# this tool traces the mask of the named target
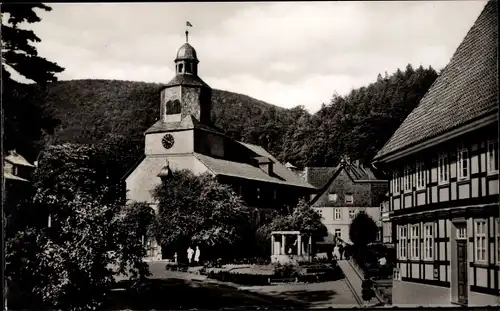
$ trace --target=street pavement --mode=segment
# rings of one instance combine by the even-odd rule
[[[243,309],[297,309],[359,306],[351,292],[343,280],[329,282],[305,284],[294,284],[244,287],[229,283],[212,280],[205,276],[194,273],[167,271],[165,267],[165,262],[149,262],[152,275],[139,293],[126,289],[126,281],[121,281],[122,287],[115,290],[104,307],[105,310],[125,310],[154,309],[158,310],[173,309]]]

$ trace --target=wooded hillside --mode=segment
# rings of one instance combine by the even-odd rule
[[[229,135],[240,140],[261,145],[284,162],[289,161],[298,166],[334,166],[343,154],[369,162],[424,95],[437,76],[435,69],[413,68],[409,64],[404,71],[399,70],[391,75],[380,76],[368,86],[353,90],[346,96],[334,95],[329,104],[323,106],[316,114],[310,114],[301,106],[290,109],[281,108],[245,95],[219,90],[213,90],[212,122]],[[50,83],[43,95],[36,96],[44,101],[44,110],[61,122],[49,141],[54,142],[97,143],[111,139],[125,145],[131,160],[143,153],[143,132],[158,119],[161,84],[111,80],[73,80]],[[36,93],[32,86],[23,86],[29,89],[29,94]]]

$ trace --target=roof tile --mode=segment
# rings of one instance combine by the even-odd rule
[[[476,21],[459,46],[448,64],[415,109],[411,112],[389,140],[376,155],[376,159],[418,143],[490,114],[498,110],[498,82],[497,78],[498,54],[497,38],[498,34],[498,15],[495,1],[489,1]]]

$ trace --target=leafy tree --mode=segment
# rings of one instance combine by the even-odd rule
[[[148,266],[141,260],[146,254],[141,242],[144,226],[151,218],[143,209],[134,209],[122,205],[117,194],[119,190],[104,168],[106,160],[95,146],[65,144],[48,147],[41,158],[33,179],[36,192],[30,204],[25,208],[38,211],[41,220],[14,234],[15,238],[9,240],[7,252],[7,275],[14,281],[20,280],[20,287],[26,290],[28,285],[38,300],[48,309],[66,309],[70,310],[96,308],[102,303],[108,291],[114,283],[116,275],[125,273],[131,276],[131,280],[138,281],[148,275]],[[33,281],[24,282],[28,275],[36,276]],[[48,227],[49,214],[51,221]],[[23,251],[17,251],[22,247]]]
[[[56,74],[63,71],[62,67],[38,55],[37,50],[33,44],[41,41],[33,31],[22,28],[22,24],[29,24],[41,21],[34,9],[49,11],[52,9],[41,3],[2,3],[2,23],[1,27],[2,39],[2,87],[3,111],[5,122],[4,144],[6,150],[16,148],[22,154],[30,160],[34,160],[44,141],[45,136],[52,134],[60,122],[52,116],[52,111],[42,104],[46,97],[45,86],[50,82],[57,81]],[[10,72],[14,72],[30,80],[34,81],[37,85],[29,88],[25,85],[12,80]]]
[[[31,44],[42,40],[32,31],[18,27],[23,23],[34,23],[42,21],[33,9],[40,9],[51,12],[51,8],[41,3],[34,3],[2,3],[2,14],[6,14],[8,18],[2,18],[2,58],[3,56],[2,68],[3,78],[9,78],[10,74],[6,71],[5,66],[15,71],[26,78],[34,81],[38,84],[44,84],[58,80],[54,74],[64,71],[63,69],[55,63],[49,61],[38,55],[36,48]]]
[[[297,205],[290,214],[276,215],[271,222],[260,227],[257,231],[257,235],[262,241],[262,246],[266,242],[267,248],[262,252],[267,252],[269,254],[268,250],[272,231],[299,231],[305,235],[312,236],[313,241],[320,241],[328,234],[326,226],[322,222],[322,217],[304,201],[300,200]]]
[[[354,245],[360,247],[366,247],[370,243],[374,242],[376,239],[378,231],[378,228],[375,222],[368,214],[362,212],[357,214],[355,218],[352,221],[349,228],[349,236]]]
[[[154,196],[158,203],[158,214],[155,222],[154,233],[157,239],[166,250],[172,253],[186,248],[190,245],[198,245],[202,249],[204,258],[215,256],[222,257],[229,254],[237,255],[240,250],[241,243],[248,235],[250,231],[250,213],[239,196],[229,186],[218,183],[216,179],[207,173],[198,176],[187,170],[172,171],[170,176],[161,183],[154,191]]]

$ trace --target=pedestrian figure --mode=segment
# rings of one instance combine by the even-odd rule
[[[196,246],[196,250],[194,259],[196,263],[198,263],[200,259],[200,250],[198,246]]]
[[[342,243],[339,245],[339,255],[341,261],[343,259],[344,247]]]
[[[337,260],[340,258],[339,247],[338,245],[335,245],[333,252],[333,257],[336,261]]]
[[[194,251],[191,247],[190,245],[187,251],[187,256],[189,264],[191,264]]]

